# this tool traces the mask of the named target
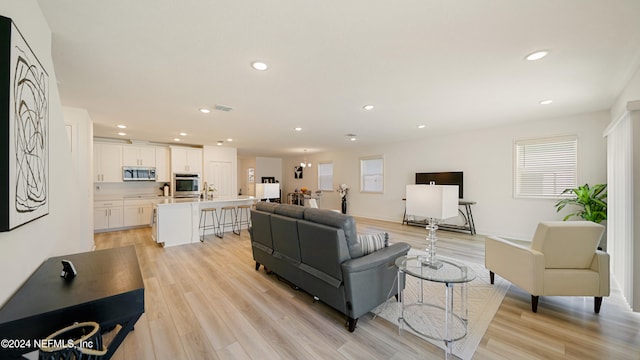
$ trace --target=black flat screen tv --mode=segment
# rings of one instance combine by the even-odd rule
[[[415,184],[431,184],[432,182],[438,185],[457,185],[459,188],[459,198],[462,199],[463,197],[463,172],[459,171],[460,172],[440,172],[420,173],[416,173],[415,178]]]

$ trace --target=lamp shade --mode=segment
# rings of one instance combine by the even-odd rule
[[[255,186],[256,187],[255,196],[258,199],[265,199],[280,198],[280,183],[256,183]]]
[[[458,212],[458,185],[406,185],[406,214],[426,218],[445,219],[457,216]]]

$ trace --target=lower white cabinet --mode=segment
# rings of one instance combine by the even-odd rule
[[[124,227],[133,226],[150,225],[153,208],[152,202],[146,201],[143,203],[136,201],[131,205],[130,201],[125,200],[124,211]]]
[[[102,201],[94,203],[94,230],[102,230],[123,227],[123,208],[122,201]]]

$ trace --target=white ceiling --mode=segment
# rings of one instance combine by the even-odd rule
[[[333,149],[422,138],[447,132],[565,116],[608,109],[640,63],[640,0],[352,0],[342,1],[276,0],[272,1],[226,0],[38,0],[53,33],[53,59],[63,105],[87,109],[94,123],[94,136],[118,138],[116,124],[127,124],[127,138],[171,143],[180,131],[188,133],[181,143],[212,144],[231,137],[239,155],[286,156],[309,149],[309,153]],[[550,55],[537,62],[525,61],[524,56],[538,49],[550,49]],[[205,116],[196,109],[217,104],[231,106],[232,112],[213,111]],[[257,72],[249,66],[256,59],[271,65],[267,71]],[[347,141],[346,133],[358,134],[357,142]],[[544,106],[537,104],[542,99],[553,99],[553,104]],[[366,112],[361,106],[375,104],[374,110]],[[427,128],[418,131],[417,124],[426,124]]]

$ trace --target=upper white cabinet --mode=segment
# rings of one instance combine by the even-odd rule
[[[171,147],[171,169],[173,173],[177,172],[181,172],[202,173],[202,149],[193,148],[177,147]]]
[[[123,182],[123,177],[122,169],[123,163],[123,146],[119,144],[105,143],[94,142],[94,182]]]
[[[171,182],[170,161],[170,155],[168,147],[156,146],[155,149],[155,163],[157,179],[156,182]]]
[[[135,166],[156,167],[156,151],[154,146],[134,145],[123,145],[123,166]]]

